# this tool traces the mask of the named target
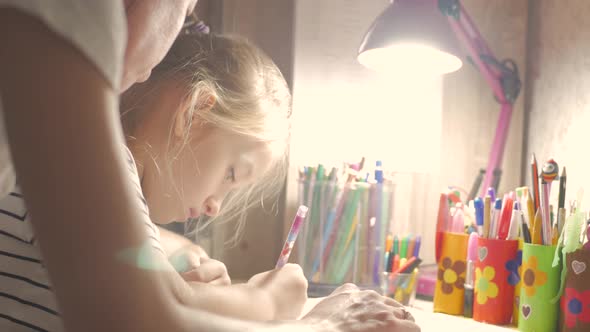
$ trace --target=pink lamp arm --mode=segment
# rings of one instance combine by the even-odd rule
[[[448,20],[451,27],[457,37],[467,50],[477,68],[493,91],[494,94],[501,105],[501,110],[499,116],[495,134],[488,161],[485,174],[481,188],[481,196],[485,196],[488,187],[492,186],[492,182],[494,174],[494,170],[499,169],[502,163],[513,107],[512,102],[507,100],[504,89],[501,82],[502,74],[500,70],[495,66],[490,64],[498,61],[487,45],[487,44],[460,2],[458,2],[459,10],[459,20],[452,16],[448,16]],[[485,62],[482,56],[488,58]]]

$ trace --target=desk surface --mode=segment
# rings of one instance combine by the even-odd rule
[[[516,328],[499,326],[480,323],[473,320],[461,317],[443,314],[433,312],[433,303],[426,301],[416,300],[413,307],[409,307],[408,310],[414,317],[422,332],[438,332],[442,331],[465,332],[471,332],[475,331],[482,332],[501,332],[514,331]],[[309,298],[305,306],[303,312],[306,313],[318,302],[318,299]]]

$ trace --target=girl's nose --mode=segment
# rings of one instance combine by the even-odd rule
[[[221,204],[219,200],[213,197],[210,197],[206,199],[204,208],[204,212],[207,216],[212,217],[213,217],[217,216],[220,210],[220,206]]]

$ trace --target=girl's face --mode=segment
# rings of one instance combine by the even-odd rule
[[[144,179],[149,180],[142,183],[143,188],[152,218],[155,222],[164,223],[175,221],[185,221],[189,218],[195,218],[201,215],[215,216],[219,213],[223,199],[230,191],[252,183],[266,171],[271,161],[272,155],[270,149],[263,143],[257,143],[229,132],[215,128],[193,129],[193,133],[200,130],[181,152],[176,160],[171,166],[171,174],[144,173]]]
[[[158,223],[167,223],[175,221],[183,221],[203,215],[214,216],[218,214],[224,197],[232,190],[252,183],[267,171],[272,161],[272,151],[268,145],[228,131],[194,122],[190,131],[188,141],[176,156],[168,152],[170,142],[171,126],[182,116],[184,108],[178,101],[183,94],[171,84],[158,85],[158,90],[146,105],[152,110],[142,109],[138,112],[147,112],[136,129],[136,139],[130,142],[130,148],[136,159],[142,180],[142,188],[149,207],[152,220]],[[178,133],[172,128],[172,141],[181,141],[185,133]]]

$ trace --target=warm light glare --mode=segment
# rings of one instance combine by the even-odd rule
[[[365,51],[358,55],[358,59],[361,64],[373,70],[383,73],[389,73],[395,75],[403,75],[407,74],[414,75],[441,75],[458,70],[462,66],[462,61],[457,57],[453,55],[425,45],[415,44],[397,44],[384,48],[378,48]]]
[[[340,167],[343,161],[356,161],[364,156],[370,161],[381,160],[388,170],[434,174],[438,173],[439,169],[442,108],[442,91],[441,80],[399,81],[393,80],[386,76],[361,79],[357,83],[324,80],[320,86],[309,81],[302,85],[295,95],[290,160],[295,166],[321,164]]]

